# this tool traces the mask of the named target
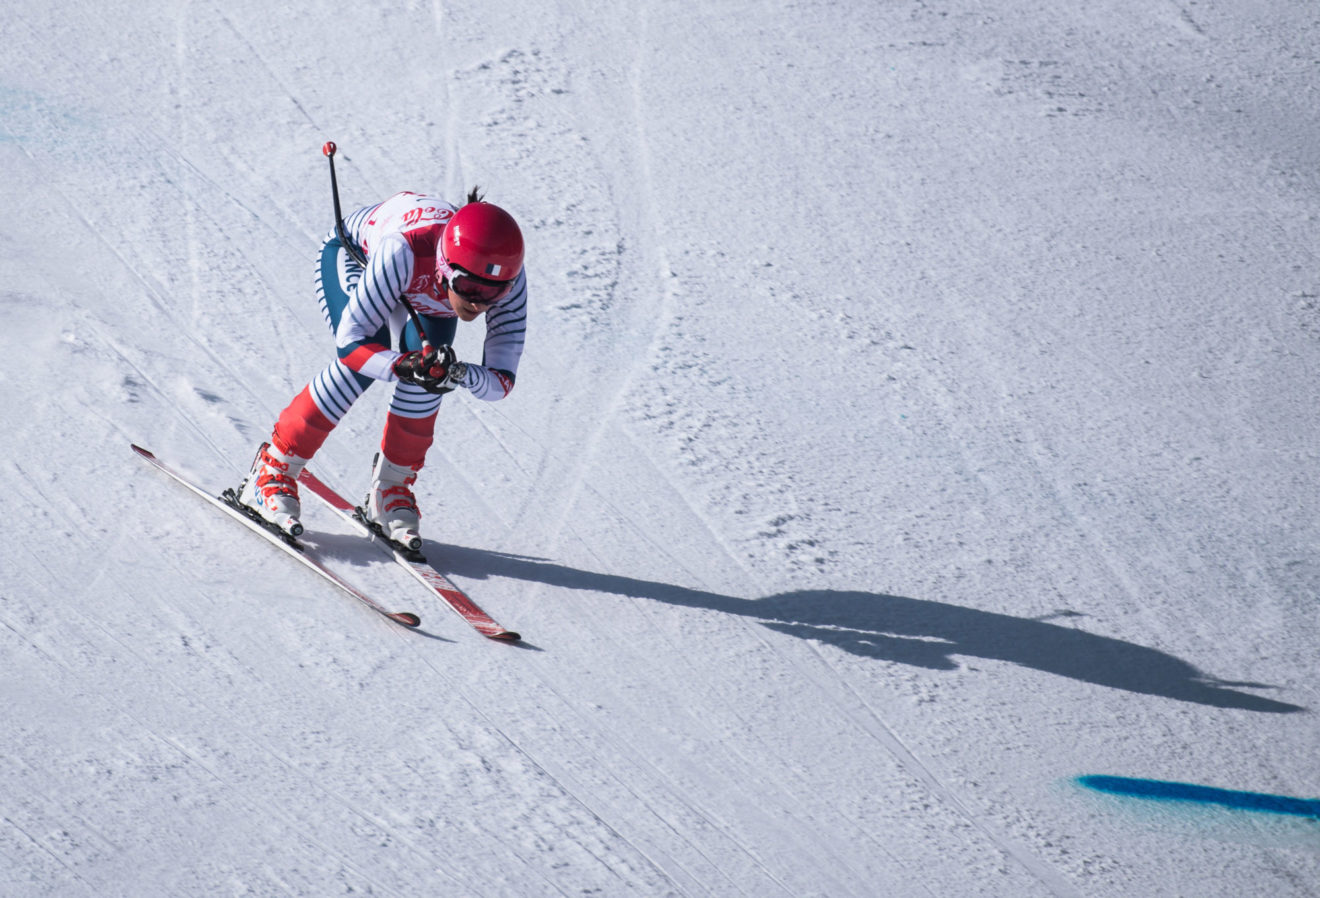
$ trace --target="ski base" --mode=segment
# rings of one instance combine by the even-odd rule
[[[360,508],[355,507],[338,493],[305,468],[299,476],[298,481],[345,519],[367,536],[415,578],[443,600],[478,632],[491,639],[509,642],[520,642],[521,635],[498,624],[447,577],[428,562],[423,554],[392,541],[368,521]]]
[[[291,556],[350,596],[385,617],[406,627],[415,628],[420,625],[420,618],[414,613],[391,611],[380,603],[345,580],[307,551],[307,547],[286,532],[271,524],[237,502],[237,496],[231,488],[218,498],[141,446],[131,443],[131,448],[141,457],[170,477]]]

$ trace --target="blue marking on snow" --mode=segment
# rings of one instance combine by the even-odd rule
[[[59,102],[27,89],[0,83],[0,142],[11,143],[22,143],[43,142],[49,144],[59,144],[71,134],[86,131],[90,126],[84,117]]]
[[[1251,792],[1230,790],[1206,786],[1164,781],[1100,775],[1089,775],[1076,778],[1079,784],[1093,790],[1109,794],[1163,801],[1176,801],[1213,804],[1235,809],[1282,814],[1320,819],[1320,799],[1308,799]]]

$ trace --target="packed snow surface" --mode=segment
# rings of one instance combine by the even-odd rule
[[[387,2],[349,5],[59,0],[7,9],[0,63],[0,391],[0,488],[8,499],[0,555],[0,894],[7,896],[1099,896],[1320,895],[1320,435],[1315,398],[1320,376],[1320,20],[1314,0],[896,0],[892,2]],[[484,639],[314,501],[306,502],[309,538],[344,577],[423,621],[414,633],[355,603],[133,456],[138,441],[216,491],[237,484],[280,409],[328,360],[333,347],[313,297],[313,260],[333,219],[324,141],[337,141],[339,185],[348,210],[408,188],[459,199],[476,183],[524,224],[532,298],[527,350],[514,393],[495,405],[449,396],[419,489],[429,556],[497,620],[526,637],[521,647]],[[377,387],[349,414],[312,467],[355,498],[365,487],[389,391]],[[460,328],[459,356],[479,355],[480,325]]]

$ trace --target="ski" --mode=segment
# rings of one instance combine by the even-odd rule
[[[368,607],[395,622],[412,629],[420,625],[420,617],[410,612],[393,612],[342,578],[313,555],[295,538],[273,527],[242,510],[232,489],[227,491],[220,497],[214,496],[183,474],[159,459],[150,451],[135,444],[130,445],[137,454],[170,477],[301,562],[310,569]]]
[[[492,639],[514,642],[521,640],[520,634],[502,627],[477,605],[444,574],[433,566],[418,552],[407,550],[387,538],[368,524],[357,508],[305,468],[298,479],[300,483],[375,543],[421,583],[441,598],[479,633]]]

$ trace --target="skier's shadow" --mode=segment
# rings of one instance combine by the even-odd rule
[[[1267,684],[1220,680],[1171,655],[1145,646],[1038,619],[1021,618],[943,603],[876,593],[828,590],[791,592],[750,600],[639,579],[580,570],[546,560],[433,543],[428,548],[433,560],[458,577],[477,580],[505,577],[573,589],[611,593],[749,617],[778,632],[834,645],[853,654],[936,670],[955,670],[954,656],[1001,660],[1077,680],[1121,690],[1225,708],[1274,713],[1301,712],[1303,707],[1242,692],[1238,688],[1269,689]],[[1052,617],[1080,617],[1065,611]]]

